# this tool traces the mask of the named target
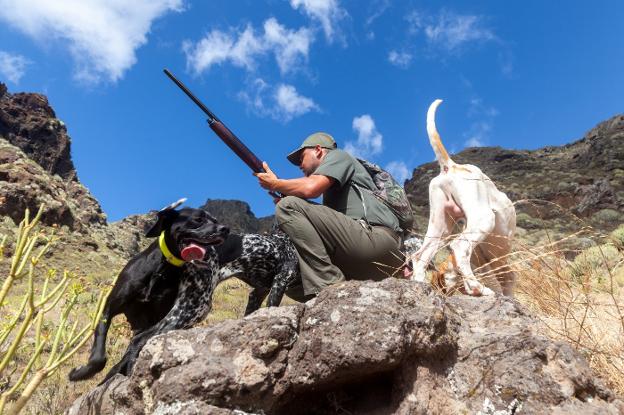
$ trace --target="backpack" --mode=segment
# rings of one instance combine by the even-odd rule
[[[410,203],[403,187],[386,171],[379,166],[375,164],[365,160],[357,158],[358,162],[363,166],[370,175],[377,189],[373,191],[365,189],[373,194],[388,207],[397,218],[399,222],[399,226],[405,231],[410,231],[413,224],[414,218]]]

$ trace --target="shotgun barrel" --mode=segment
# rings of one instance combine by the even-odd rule
[[[167,69],[164,69],[164,73],[205,113],[208,118],[208,123],[210,127],[221,140],[246,164],[256,173],[261,173],[265,171],[259,158],[207,107],[180,81]],[[272,192],[268,193],[275,198],[282,197],[278,193]]]

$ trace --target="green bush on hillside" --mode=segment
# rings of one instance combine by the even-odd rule
[[[571,277],[578,283],[585,285],[592,285],[599,289],[604,288],[612,281],[620,286],[624,286],[624,254],[614,244],[608,243],[591,247],[582,251],[574,260],[570,266]]]
[[[43,210],[42,205],[32,222],[28,211],[19,226],[8,273],[2,280],[0,297],[0,413],[17,414],[22,410],[37,388],[79,350],[91,336],[96,325],[100,318],[105,299],[110,289],[102,289],[94,305],[86,310],[88,318],[84,318],[85,310],[76,308],[79,298],[93,288],[67,270],[61,274],[52,269],[43,272],[41,261],[44,256],[57,241],[56,237],[36,229]],[[3,261],[8,239],[0,236],[0,261]]]

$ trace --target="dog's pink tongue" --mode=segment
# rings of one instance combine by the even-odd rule
[[[204,255],[205,255],[206,249],[196,244],[192,243],[182,249],[181,254],[182,260],[187,261],[198,260],[203,259]]]

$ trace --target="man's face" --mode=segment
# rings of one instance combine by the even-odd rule
[[[321,162],[323,158],[324,152],[319,146],[312,148],[305,148],[300,154],[300,160],[299,169],[303,172],[305,176],[310,176],[317,169]]]

